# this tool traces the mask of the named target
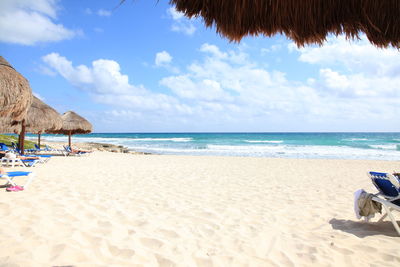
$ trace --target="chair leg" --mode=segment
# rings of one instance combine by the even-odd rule
[[[24,188],[25,189],[26,189],[35,177],[34,173],[30,173],[27,177],[28,177],[28,181],[25,183]]]
[[[378,221],[378,222],[382,222],[388,215],[388,213],[385,213]]]
[[[16,184],[12,179],[12,178],[6,175],[2,176],[7,179],[8,184],[11,184],[12,186],[16,186]]]
[[[392,214],[390,208],[385,205],[383,205],[385,209],[387,214],[392,222],[393,225],[398,234],[400,235],[400,228],[396,220]]]

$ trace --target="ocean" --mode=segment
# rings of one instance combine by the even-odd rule
[[[85,135],[74,135],[72,140],[78,142],[96,142],[122,145],[132,150],[160,154],[191,155],[208,155],[233,156],[287,158],[309,158],[332,159],[362,159],[385,160],[400,160],[400,133],[93,133]],[[59,135],[45,135],[41,138],[51,141],[67,142],[67,136]],[[35,135],[27,135],[31,139],[35,139]]]

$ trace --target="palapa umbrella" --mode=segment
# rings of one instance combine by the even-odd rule
[[[19,73],[0,55],[0,117],[5,118],[9,117],[11,121],[21,121],[25,117],[27,110],[31,103],[32,99],[32,91],[30,87],[29,82]],[[0,122],[0,132],[8,132],[7,129],[9,125],[3,123],[7,123],[7,119],[2,119]]]
[[[62,125],[62,120],[60,114],[55,110],[36,97],[34,95],[32,103],[27,112],[25,119],[20,122],[12,127],[13,132],[17,132],[19,135],[19,147],[23,155],[24,151],[24,141],[26,132],[38,134],[38,144],[40,147],[40,136],[42,132],[49,131],[54,131],[60,129]]]
[[[343,34],[348,38],[358,38],[359,33],[365,33],[370,42],[376,46],[381,47],[391,46],[400,48],[400,0],[386,0],[382,1],[372,0],[170,0],[171,4],[175,5],[176,9],[189,17],[202,17],[207,27],[215,26],[217,32],[233,41],[240,41],[245,35],[260,35],[271,36],[277,34],[284,34],[299,46],[307,44],[321,44],[325,41],[328,34],[338,35]]]
[[[47,131],[50,133],[59,133],[63,134],[68,135],[68,143],[70,147],[71,145],[71,136],[75,134],[86,134],[92,132],[92,127],[91,123],[79,115],[72,111],[67,111],[69,112],[66,112],[61,116],[62,120],[62,125],[61,129],[54,131]]]
[[[40,135],[47,131],[53,131],[61,129],[62,125],[62,119],[60,114],[54,109],[36,97],[34,95],[32,104],[28,111],[27,117],[25,120],[26,132],[38,134],[38,144],[40,148]]]

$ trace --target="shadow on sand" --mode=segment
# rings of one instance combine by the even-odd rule
[[[363,238],[369,236],[380,235],[384,235],[394,237],[399,237],[399,236],[394,228],[392,223],[390,221],[376,222],[372,222],[356,221],[339,219],[333,218],[329,222],[332,226],[332,228],[336,230],[340,230],[354,235],[358,237]]]

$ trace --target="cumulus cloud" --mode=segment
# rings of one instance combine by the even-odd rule
[[[66,58],[54,53],[47,55],[43,58],[48,67],[55,71],[76,87],[89,93],[95,101],[114,107],[106,116],[129,116],[148,125],[150,120],[154,125],[165,125],[160,129],[173,131],[177,122],[185,127],[179,130],[222,130],[226,131],[255,130],[273,131],[310,130],[365,130],[359,126],[377,124],[382,126],[382,121],[397,121],[400,111],[399,78],[391,76],[389,71],[382,71],[379,66],[369,66],[386,75],[372,75],[361,69],[352,72],[350,67],[337,69],[334,62],[326,63],[304,82],[291,79],[286,73],[267,68],[240,49],[224,50],[215,45],[206,43],[201,46],[198,51],[200,58],[185,66],[180,73],[161,78],[159,82],[165,93],[159,93],[159,88],[153,90],[141,85],[135,85],[123,73],[118,63],[112,60],[100,59],[93,61],[91,65],[74,65]],[[155,56],[155,65],[171,64],[173,59],[166,50]],[[312,53],[307,50],[296,50],[299,54],[299,58],[305,53]],[[320,64],[319,60],[315,62],[306,64]]]
[[[129,107],[133,107],[138,110],[152,110],[156,112],[161,112],[165,111],[176,112],[180,110],[181,106],[175,98],[164,94],[154,93],[147,89],[142,85],[134,85],[129,82],[129,77],[121,73],[120,65],[115,61],[106,59],[100,59],[93,61],[91,66],[81,65],[75,66],[66,58],[56,53],[52,53],[43,57],[42,60],[70,83],[76,87],[89,93],[95,101],[109,105]]]
[[[164,51],[156,53],[155,62],[155,66],[157,67],[161,67],[165,68],[170,71],[174,73],[179,73],[179,68],[176,67],[171,64],[172,62],[173,57],[166,51]]]
[[[302,62],[323,66],[319,72],[319,86],[329,89],[334,92],[343,97],[368,97],[379,98],[400,97],[400,55],[398,50],[391,48],[383,49],[379,49],[371,45],[365,37],[358,41],[350,42],[342,36],[338,38],[330,38],[328,42],[322,47],[310,47],[300,48],[290,45],[290,49],[298,51],[300,54],[298,59]]]
[[[173,7],[170,8],[166,10],[168,15],[173,21],[171,28],[172,31],[179,32],[183,33],[187,35],[192,35],[195,33],[196,29],[192,20],[187,19],[182,13],[178,11]]]
[[[163,52],[159,52],[156,54],[155,63],[156,66],[164,66],[170,64],[172,60],[172,56],[166,51],[161,51]]]
[[[20,44],[25,45],[33,45],[40,42],[54,42],[72,38],[82,33],[80,31],[72,30],[65,27],[61,24],[57,24],[55,21],[57,20],[58,1],[54,0],[39,0],[35,1],[23,0],[2,0],[0,3],[0,41],[3,42]]]

